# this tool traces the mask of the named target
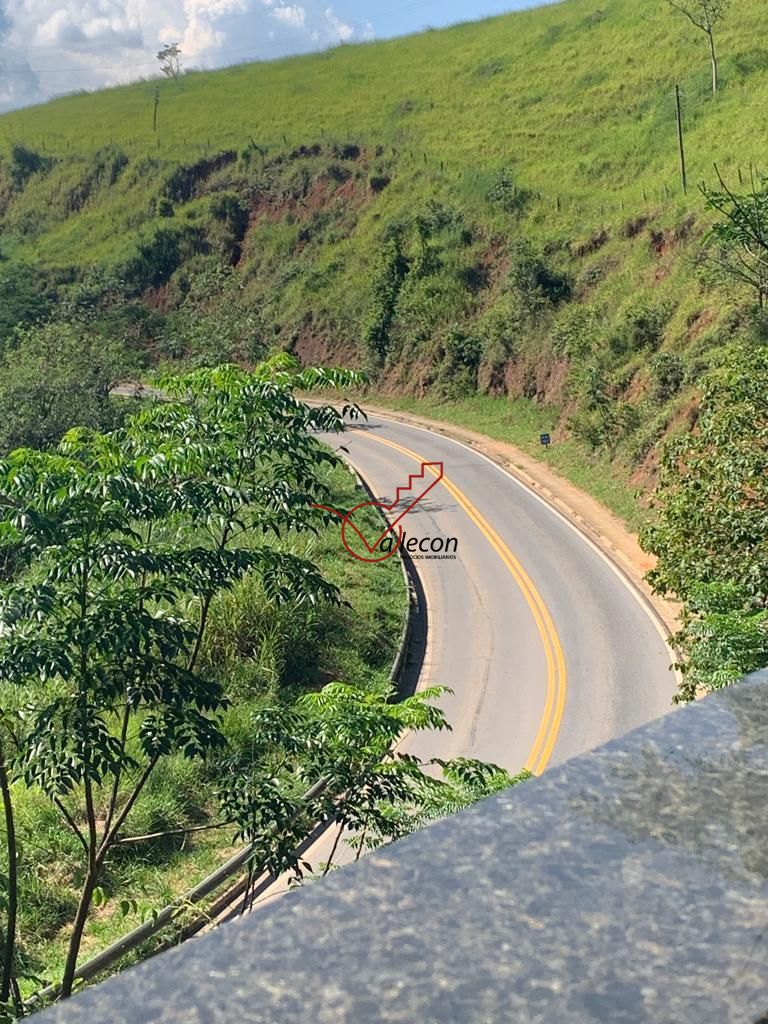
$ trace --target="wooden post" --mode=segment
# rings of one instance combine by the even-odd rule
[[[681,110],[679,85],[675,84],[676,113],[677,129],[680,164],[681,179],[683,194],[687,194],[687,184],[685,160],[683,133]]]
[[[153,121],[153,132],[156,133],[157,131],[157,124],[158,108],[160,100],[160,93],[159,86],[156,86],[155,91],[154,98]]]

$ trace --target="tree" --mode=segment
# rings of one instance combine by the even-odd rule
[[[404,731],[443,730],[449,728],[444,715],[434,702],[446,691],[432,687],[394,704],[392,693],[371,692],[336,681],[318,692],[304,695],[290,707],[273,706],[261,709],[251,719],[251,750],[232,761],[222,783],[222,800],[227,816],[238,822],[241,839],[256,843],[254,861],[260,871],[266,870],[277,876],[287,871],[299,882],[310,868],[295,850],[317,822],[332,821],[336,835],[324,871],[330,870],[344,835],[360,856],[362,852],[405,836],[427,822],[450,813],[528,776],[526,772],[513,779],[501,768],[470,759],[424,761],[397,748]],[[305,791],[320,778],[324,785],[307,804],[304,798]]]
[[[683,615],[683,626],[675,638],[676,645],[684,655],[680,668],[682,679],[677,700],[681,702],[694,700],[700,691],[714,691],[729,685],[768,664],[768,610],[756,607],[739,585],[711,583],[695,587],[689,597]]]
[[[181,51],[177,43],[172,43],[164,46],[157,54],[157,58],[160,63],[162,73],[167,77],[175,80],[178,79],[181,73]]]
[[[658,593],[672,593],[687,603],[683,629],[677,640],[688,657],[680,697],[690,700],[700,687],[717,688],[768,662],[768,640],[765,613],[768,591],[768,473],[768,346],[762,344],[736,345],[723,364],[704,380],[698,429],[671,442],[665,447],[655,507],[656,519],[641,535],[642,546],[659,560],[648,578]]]
[[[742,195],[733,192],[725,184],[718,171],[720,190],[712,190],[702,185],[702,191],[708,208],[719,212],[725,219],[715,224],[708,234],[702,252],[702,262],[711,268],[717,277],[746,284],[755,290],[759,306],[763,307],[768,296],[768,183],[763,178],[758,185],[752,180],[750,192]]]
[[[54,451],[17,450],[0,464],[0,550],[12,548],[19,569],[0,590],[0,680],[24,693],[22,725],[9,731],[15,748],[9,764],[5,744],[0,781],[8,821],[8,777],[45,792],[82,848],[82,884],[61,982],[61,995],[70,995],[84,929],[110,854],[156,767],[174,753],[203,761],[221,753],[225,744],[218,717],[227,704],[221,680],[197,670],[212,599],[248,572],[258,572],[271,600],[338,601],[338,592],[309,561],[285,553],[265,539],[286,530],[316,529],[318,513],[310,507],[325,490],[317,478],[318,466],[335,458],[315,440],[314,431],[341,430],[344,413],[330,406],[306,406],[293,396],[293,388],[337,387],[359,379],[356,375],[323,370],[299,372],[283,357],[248,374],[229,366],[165,382],[168,399],[143,410],[112,435],[74,429]],[[3,993],[13,972],[12,923],[8,917]]]
[[[76,424],[101,429],[109,429],[120,422],[120,408],[109,399],[110,391],[125,371],[127,361],[119,345],[82,324],[52,323],[43,326],[18,329],[8,347],[0,357],[0,408],[4,412],[0,421],[0,454],[21,446],[49,448],[57,444],[64,433]]]
[[[670,6],[683,14],[695,27],[704,32],[707,37],[710,53],[712,76],[712,88],[713,96],[717,95],[718,81],[718,63],[714,39],[714,29],[724,18],[730,5],[730,0],[667,0]]]

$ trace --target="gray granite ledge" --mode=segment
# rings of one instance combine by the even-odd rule
[[[634,1024],[755,1024],[768,1009],[768,673],[760,673],[734,687],[671,714],[612,743],[302,889],[276,904],[89,990],[40,1016],[41,1023],[216,1024],[581,1024],[592,1021]]]

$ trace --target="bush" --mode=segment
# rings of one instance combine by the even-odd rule
[[[0,356],[17,326],[28,326],[45,318],[50,309],[50,301],[45,292],[45,284],[39,272],[25,264],[0,264]]]
[[[522,308],[532,316],[548,306],[554,306],[570,298],[571,290],[568,279],[544,263],[543,259],[527,239],[517,239],[513,244],[511,250],[511,264],[508,279],[519,299]]]
[[[523,331],[521,313],[514,303],[493,306],[481,318],[477,326],[477,334],[482,347],[482,355],[478,369],[477,382],[478,389],[485,393],[498,393],[505,390],[504,376],[506,366],[518,355],[519,341]]]
[[[125,360],[119,345],[78,325],[54,323],[17,332],[13,345],[0,360],[0,409],[4,410],[0,423],[0,453],[19,447],[47,448],[57,443],[65,432],[75,425],[108,430],[118,425],[121,416],[119,407],[109,399],[109,391],[125,371]]]
[[[617,319],[609,338],[609,345],[614,355],[624,355],[644,351],[655,351],[662,345],[665,326],[670,312],[664,307],[655,307],[646,301],[640,300],[625,307]]]
[[[442,344],[443,358],[439,367],[436,382],[437,388],[446,398],[453,399],[464,397],[477,391],[478,371],[482,354],[482,344],[477,337],[459,329],[452,329],[446,335]]]
[[[566,358],[573,362],[582,361],[594,349],[596,339],[599,334],[599,321],[597,311],[592,307],[584,305],[570,304],[563,307],[557,314],[552,324],[551,333],[553,352],[558,358]]]
[[[530,190],[521,187],[516,184],[510,172],[506,168],[501,168],[486,193],[486,198],[488,202],[502,209],[505,213],[520,216],[524,213],[532,198],[533,194]]]
[[[30,177],[35,174],[47,171],[53,165],[53,159],[41,156],[38,152],[16,143],[12,148],[10,158],[10,176],[15,189],[22,189]]]
[[[653,398],[660,403],[665,402],[679,392],[685,377],[685,367],[682,358],[670,353],[658,353],[653,356],[650,365],[653,384]]]
[[[380,250],[374,270],[371,304],[362,327],[362,340],[367,350],[377,365],[384,363],[389,347],[389,336],[399,293],[409,269],[409,262],[403,252],[401,234],[390,225],[388,236]]]

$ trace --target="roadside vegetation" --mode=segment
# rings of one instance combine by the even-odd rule
[[[359,571],[341,553],[337,525],[315,503],[343,508],[360,500],[355,480],[314,433],[339,433],[357,408],[302,404],[293,392],[359,385],[358,375],[346,371],[300,370],[284,355],[248,371],[226,366],[158,379],[166,397],[124,414],[122,425],[109,433],[76,426],[49,449],[17,448],[0,461],[0,557],[3,567],[0,607],[0,780],[5,827],[0,841],[3,930],[0,998],[10,1018],[21,1014],[26,996],[49,981],[63,998],[72,993],[80,955],[161,909],[152,899],[166,900],[235,845],[253,844],[252,875],[290,872],[300,881],[306,869],[297,848],[317,823],[337,820],[363,849],[379,845],[514,781],[502,769],[472,761],[426,762],[397,753],[392,744],[404,729],[447,729],[436,688],[395,702],[388,673],[404,620],[404,586],[396,560]]]

